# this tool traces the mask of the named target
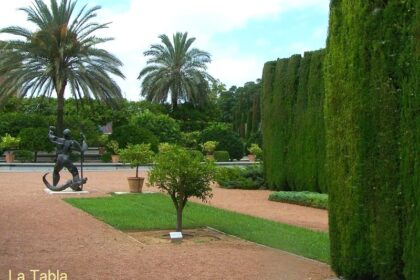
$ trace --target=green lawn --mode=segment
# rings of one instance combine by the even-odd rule
[[[232,235],[251,241],[324,262],[329,263],[329,238],[327,233],[318,232],[233,212],[220,209],[205,205],[189,202],[184,210],[183,221],[184,228],[195,228],[208,226]],[[74,198],[64,199],[69,203],[85,211],[116,228],[123,230],[146,230],[163,229],[174,230],[176,221],[175,209],[171,201],[167,196],[160,194],[144,194],[134,195],[130,194],[109,197],[91,198]]]

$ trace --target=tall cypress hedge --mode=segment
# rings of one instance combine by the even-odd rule
[[[324,94],[323,71],[324,50],[308,52],[303,57],[296,55],[286,59],[280,59],[275,62],[269,62],[264,65],[262,83],[261,111],[264,154],[264,169],[265,179],[269,187],[273,189],[298,191],[303,190],[326,192],[324,163],[325,159],[325,131],[323,117],[323,102]]]
[[[419,1],[411,0],[368,1],[364,0],[332,0],[330,6],[330,21],[325,62],[325,91],[326,160],[328,175],[331,252],[332,268],[347,279],[384,279],[388,280],[420,279],[420,261],[419,166],[419,52]]]

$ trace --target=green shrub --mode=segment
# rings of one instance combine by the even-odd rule
[[[73,139],[80,142],[80,133],[82,132],[85,136],[87,142],[89,146],[99,146],[99,138],[102,133],[94,122],[89,119],[70,115],[69,116],[65,116],[64,121],[64,128],[67,128],[71,130],[71,134]]]
[[[243,144],[237,133],[233,132],[230,126],[222,123],[215,123],[206,128],[201,134],[201,142],[203,143],[209,141],[217,141],[218,143],[216,150],[223,150],[228,151],[231,158],[239,160],[243,157],[244,149]]]
[[[120,148],[126,148],[130,144],[134,145],[137,144],[151,144],[151,149],[156,152],[157,152],[159,140],[152,132],[147,129],[138,127],[133,125],[122,125],[124,126],[115,127],[112,133],[109,138],[110,140],[114,140],[118,142]]]
[[[81,160],[81,156],[80,153],[73,151],[71,152],[69,157],[72,162],[79,162]]]
[[[19,136],[21,140],[20,148],[33,152],[34,154],[33,160],[36,162],[37,160],[37,155],[38,151],[44,151],[49,152],[53,151],[54,146],[50,144],[52,143],[47,139],[48,133],[48,128],[38,127],[33,128],[24,128],[20,131]]]
[[[0,113],[0,135],[4,135],[6,133],[13,135],[18,135],[20,131],[24,128],[37,127],[41,127],[48,128],[50,121],[54,121],[52,117],[48,116],[44,116],[39,114],[35,114],[19,112],[14,112],[10,113]]]
[[[181,139],[180,144],[184,147],[191,149],[199,149],[200,133],[200,131],[194,131],[190,132],[182,132],[181,135]]]
[[[131,167],[136,167],[136,177],[137,179],[138,175],[139,166],[143,164],[149,164],[153,162],[154,154],[154,153],[151,149],[151,145],[149,144],[139,144],[133,145],[129,144],[126,149],[121,149],[120,152],[121,160],[126,163],[129,163]]]
[[[8,150],[13,150],[18,148],[21,140],[19,137],[14,137],[7,133],[5,135],[0,138],[1,139],[0,144],[0,149],[7,151]]]
[[[236,167],[218,167],[216,171],[216,175],[215,180],[221,187],[231,189],[258,189],[262,187],[264,182],[262,175],[262,170],[260,166],[247,166],[246,168]]]
[[[119,144],[118,141],[115,140],[111,140],[107,142],[106,147],[108,151],[111,155],[118,155],[120,150]]]
[[[261,158],[262,156],[263,151],[262,150],[259,146],[259,145],[254,143],[253,144],[252,143],[248,149],[249,153],[256,156],[257,158]]]
[[[259,145],[259,147],[262,147],[262,135],[261,130],[259,130],[256,132],[251,133],[250,137],[246,140],[245,146],[245,150],[249,150],[248,149],[251,145],[251,144],[255,143]]]
[[[218,142],[216,141],[207,141],[201,145],[203,149],[203,151],[207,153],[208,155],[212,155],[215,150],[217,145],[218,145]]]
[[[281,191],[277,192],[270,194],[268,199],[272,201],[284,202],[289,203],[312,207],[323,209],[328,209],[328,195],[326,194],[317,193],[305,191],[301,192],[285,191]]]
[[[230,161],[230,156],[228,151],[215,151],[214,154],[214,158],[216,161],[217,162],[226,162]]]
[[[181,139],[181,132],[180,127],[177,121],[167,115],[161,114],[155,114],[147,110],[135,116],[131,120],[131,124],[136,126],[142,128],[146,129],[150,131],[158,138],[159,142],[176,143]]]
[[[16,160],[20,161],[21,162],[32,162],[34,158],[33,152],[28,150],[18,150],[14,152]]]
[[[202,152],[201,151],[195,150],[194,150],[191,149],[187,151],[193,156],[191,157],[198,158],[202,161],[203,159],[204,161],[204,157]]]
[[[108,151],[107,151],[101,155],[101,161],[105,163],[110,163],[112,160],[112,153]]]
[[[204,130],[207,127],[208,123],[204,121],[185,120],[181,120],[183,121],[180,121],[180,127],[182,131],[187,132],[191,132]]]

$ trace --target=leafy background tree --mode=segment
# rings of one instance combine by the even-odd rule
[[[133,125],[128,124],[113,128],[113,132],[109,138],[109,140],[114,140],[118,142],[120,148],[126,148],[130,144],[134,145],[139,144],[151,144],[152,151],[157,151],[159,140],[151,131],[145,128],[140,127]]]
[[[49,142],[47,137],[48,133],[48,127],[30,127],[28,128],[23,128],[19,134],[19,138],[21,139],[20,148],[28,151],[33,152],[33,161],[37,163],[37,155],[39,151],[45,151],[49,152],[53,151],[54,146]]]
[[[143,112],[135,115],[131,118],[131,123],[136,126],[147,129],[153,133],[159,140],[161,142],[176,143],[180,141],[181,137],[181,132],[179,124],[172,118],[167,115],[161,114],[155,114],[149,111],[148,109]]]
[[[221,123],[213,123],[204,130],[202,132],[200,136],[200,142],[204,143],[208,141],[214,141],[218,142],[216,150],[221,151],[228,151],[231,158],[239,160],[243,157],[244,152],[244,148],[243,143],[240,138],[238,134],[234,132],[229,124]]]

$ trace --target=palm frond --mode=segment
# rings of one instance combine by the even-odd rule
[[[142,82],[141,95],[146,97],[148,100],[160,103],[165,102],[170,94],[172,102],[184,101],[188,101],[194,104],[201,104],[207,100],[207,94],[209,90],[208,83],[216,80],[206,72],[207,68],[207,63],[211,63],[211,57],[209,53],[195,48],[190,48],[195,41],[195,38],[188,38],[188,33],[177,32],[172,37],[172,42],[166,34],[158,36],[162,44],[152,44],[149,49],[144,52],[145,56],[149,57],[147,61],[147,66],[141,70],[138,77]]]

